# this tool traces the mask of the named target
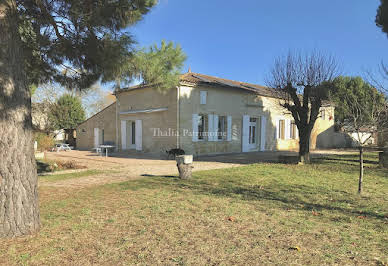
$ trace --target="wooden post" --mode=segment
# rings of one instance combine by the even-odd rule
[[[364,169],[363,154],[363,148],[361,145],[359,149],[360,150],[359,157],[360,165],[359,174],[359,178],[358,193],[361,194],[362,192],[362,186],[364,173]]]
[[[388,170],[388,148],[384,148],[386,149],[383,149],[383,151],[379,152],[379,163],[381,168],[387,168]]]
[[[188,179],[192,177],[192,168],[193,168],[192,164],[193,160],[193,156],[191,155],[179,155],[181,156],[176,156],[177,167],[179,172],[179,175],[181,179]]]

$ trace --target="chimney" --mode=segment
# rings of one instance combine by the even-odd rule
[[[189,73],[191,73],[191,67],[189,65],[188,72]]]

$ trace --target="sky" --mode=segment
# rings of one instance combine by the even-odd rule
[[[388,37],[376,26],[374,20],[380,0],[327,0],[323,1],[301,0],[246,0],[242,1],[212,0],[159,0],[159,4],[136,25],[129,29],[138,42],[138,46],[148,46],[155,43],[159,43],[162,39],[180,44],[188,57],[183,70],[187,72],[188,66],[194,72],[247,82],[265,85],[265,80],[276,57],[285,55],[290,50],[305,52],[316,50],[335,56],[341,66],[342,74],[347,75],[363,75],[366,70],[377,69],[378,64],[383,60],[388,63]]]

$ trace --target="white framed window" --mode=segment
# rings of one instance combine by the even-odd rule
[[[204,141],[205,139],[206,141],[207,132],[208,116],[205,114],[199,114],[198,117],[198,140]]]
[[[286,120],[282,119],[278,121],[278,139],[280,139],[284,140],[285,138],[285,121]]]
[[[290,126],[290,138],[293,139],[297,139],[297,127],[295,123],[295,121],[291,121]]]
[[[207,91],[200,91],[200,103],[201,105],[205,105],[207,102]]]
[[[227,138],[227,116],[219,116],[218,120],[217,131],[217,138],[219,141],[226,140]]]

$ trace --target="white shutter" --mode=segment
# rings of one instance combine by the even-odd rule
[[[99,140],[99,128],[94,128],[94,147],[96,148],[100,145]]]
[[[136,150],[141,151],[142,149],[142,120],[136,120],[135,128],[136,132],[135,138]]]
[[[192,140],[193,142],[197,142],[198,140],[198,114],[192,114]]]
[[[285,139],[291,139],[291,121],[290,119],[286,119],[285,122]]]
[[[250,116],[246,115],[243,116],[242,131],[242,152],[248,152],[249,150],[249,122]]]
[[[227,141],[231,141],[232,139],[232,116],[227,116]]]
[[[123,121],[122,119],[121,124],[121,138],[122,150],[125,150],[127,146],[126,143],[126,122],[128,121]]]
[[[219,117],[218,115],[214,115],[213,118],[213,141],[218,141],[218,127]]]
[[[261,119],[261,136],[260,149],[261,151],[265,151],[266,139],[266,122],[267,124],[266,120],[267,120],[265,116],[262,116]]]
[[[213,124],[214,119],[214,115],[210,114],[208,116],[208,141],[214,141],[214,135],[213,137],[214,131],[214,122]]]
[[[299,139],[299,133],[298,128],[295,123],[295,139]]]
[[[207,91],[200,91],[200,104],[206,104],[207,100]]]
[[[279,139],[279,123],[280,119],[278,117],[275,121],[276,125],[275,127],[276,129],[275,135],[276,133],[275,139]]]

